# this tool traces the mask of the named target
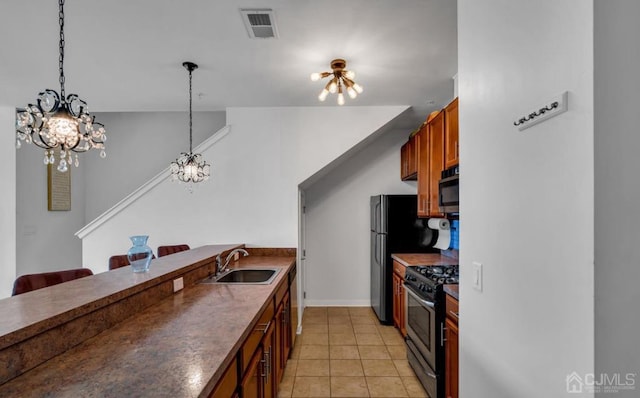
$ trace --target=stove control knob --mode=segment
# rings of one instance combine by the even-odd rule
[[[425,291],[425,285],[422,283],[420,283],[418,287],[419,290],[424,291]]]

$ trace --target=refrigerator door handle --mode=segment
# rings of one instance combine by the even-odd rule
[[[379,256],[378,245],[379,236],[377,233],[374,240],[374,256],[375,262],[378,266],[380,264],[379,260]]]
[[[381,221],[380,223],[381,217],[381,213],[380,211],[381,203],[380,201],[375,205],[374,212],[374,225],[373,227],[375,232],[378,233],[382,232],[381,227]]]
[[[382,195],[380,199],[379,206],[380,208],[378,212],[377,210],[377,216],[379,219],[378,228],[377,232],[384,233],[386,234],[388,232],[386,223],[387,211],[386,201],[387,197],[383,195]]]
[[[386,267],[386,251],[385,246],[386,248],[386,241],[385,244],[380,244],[378,245],[379,253],[378,251],[379,257],[379,263],[382,268]],[[379,234],[377,240],[376,238],[376,242],[379,238],[381,240],[385,240],[387,236],[383,234]]]

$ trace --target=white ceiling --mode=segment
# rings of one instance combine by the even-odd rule
[[[220,110],[230,106],[318,106],[317,95],[326,83],[309,81],[309,73],[328,70],[332,58],[344,58],[356,73],[356,81],[364,87],[364,92],[354,100],[346,98],[347,105],[413,105],[420,117],[452,98],[452,79],[457,66],[456,0],[255,0],[67,0],[65,7],[66,60],[65,67],[67,93],[76,93],[88,102],[91,111],[156,111],[185,110],[187,105],[187,72],[180,64],[188,59],[200,65],[193,78],[195,110]],[[0,104],[19,106],[35,100],[37,93],[46,88],[58,89],[58,28],[56,0],[3,0],[0,4]],[[273,8],[279,32],[279,39],[249,39],[238,8]],[[327,98],[323,106],[335,106],[335,94]]]

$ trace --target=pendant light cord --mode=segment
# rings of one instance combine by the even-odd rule
[[[60,94],[62,103],[65,103],[65,92],[64,59],[64,48],[65,44],[64,29],[64,4],[65,0],[59,0],[59,24],[60,28],[59,45],[59,82],[61,87]]]
[[[192,100],[192,70],[189,70],[189,154],[192,154]]]

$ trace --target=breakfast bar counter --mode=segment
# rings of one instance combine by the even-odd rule
[[[233,268],[252,267],[265,267],[281,269],[271,284],[189,284],[185,279],[185,288],[155,303],[30,370],[0,385],[0,397],[162,397],[208,397],[227,367],[234,359],[239,348],[253,329],[260,315],[280,285],[287,282],[288,271],[295,265],[295,250],[289,249],[246,249],[252,254],[232,263]],[[6,353],[1,360],[8,363],[13,360],[25,361],[25,358],[13,358]],[[57,337],[64,340],[65,334],[63,329]],[[29,351],[11,355],[29,355]],[[21,331],[8,332],[9,337]],[[67,309],[63,313],[75,310]]]

